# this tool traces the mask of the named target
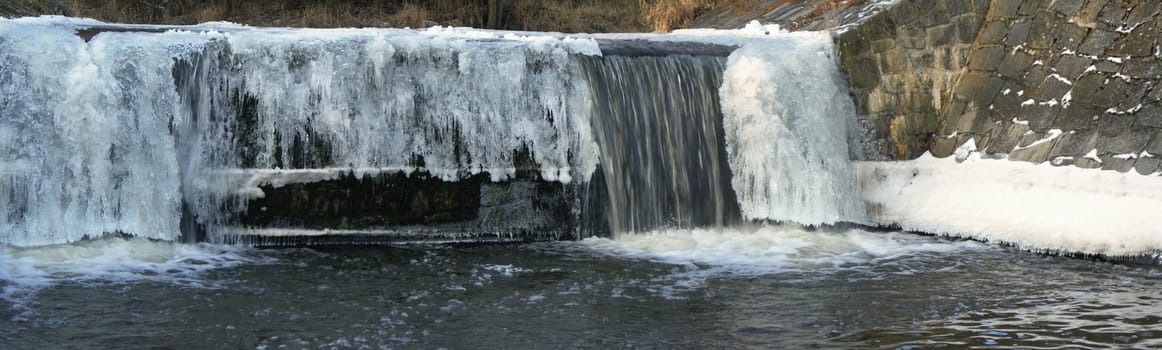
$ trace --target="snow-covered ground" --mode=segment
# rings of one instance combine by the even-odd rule
[[[962,147],[959,157],[935,158],[927,154],[917,160],[896,162],[857,162],[862,195],[867,201],[871,223],[882,225],[897,225],[907,230],[1007,243],[1038,251],[1099,254],[1110,256],[1142,255],[1162,251],[1162,225],[1158,225],[1158,216],[1162,211],[1162,177],[1071,167],[1056,167],[1047,163],[1037,164],[999,159],[984,159],[967,147]]]

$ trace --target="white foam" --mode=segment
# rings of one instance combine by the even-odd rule
[[[928,156],[913,161],[891,162],[861,162],[857,163],[863,196],[868,203],[870,221],[882,225],[900,225],[903,229],[1011,243],[1031,249],[1102,254],[1116,256],[1147,254],[1162,250],[1162,227],[1156,223],[1157,213],[1162,212],[1162,183],[1158,177],[1070,167],[1053,167],[1047,163],[1037,164],[1015,161],[983,159],[975,153],[960,164],[952,158],[938,159]]]
[[[646,234],[622,236],[616,239],[590,238],[577,243],[600,253],[625,258],[650,260],[679,265],[695,264],[708,266],[713,273],[753,275],[808,271],[820,273],[864,266],[882,261],[920,254],[949,254],[967,250],[987,249],[985,245],[968,241],[954,242],[901,233],[874,233],[856,229],[834,232],[823,230],[806,230],[797,226],[768,226],[754,228],[674,230],[657,231]]]
[[[733,175],[732,183],[745,218],[790,221],[808,225],[829,224],[841,221],[859,221],[863,213],[855,186],[855,179],[848,153],[847,118],[855,114],[853,106],[841,84],[835,61],[831,37],[826,33],[811,33],[788,38],[750,42],[731,54],[720,91],[728,156]]]
[[[152,281],[204,288],[216,288],[217,284],[205,282],[201,277],[205,272],[247,264],[270,262],[270,258],[256,256],[243,247],[202,244],[183,244],[150,240],[142,238],[123,239],[119,238],[106,238],[63,245],[54,245],[26,248],[0,245],[0,286],[4,286],[0,298],[19,304],[42,289],[60,283],[120,283],[138,281]]]

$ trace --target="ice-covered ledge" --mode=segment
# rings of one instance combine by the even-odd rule
[[[867,204],[871,225],[898,226],[907,230],[1013,244],[1026,249],[1049,252],[1094,254],[1110,257],[1142,256],[1162,252],[1162,227],[1158,220],[1162,207],[1162,178],[1157,174],[1145,175],[1069,167],[1058,167],[1045,163],[1038,164],[1000,159],[985,159],[968,147],[961,147],[958,155],[940,159],[927,154],[915,160],[892,162],[857,162],[860,189]]]

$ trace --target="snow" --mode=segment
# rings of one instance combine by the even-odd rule
[[[1022,107],[1034,105],[1037,102],[1033,99],[1029,99],[1021,103],[1021,105]]]
[[[1013,149],[1016,150],[1020,150],[1032,148],[1047,142],[1049,142],[1059,137],[1063,134],[1062,130],[1058,129],[1051,129],[1047,131],[1047,135],[1043,138],[1033,142],[1028,145],[1023,147],[1019,146]]]
[[[1135,106],[1129,109],[1124,110],[1120,110],[1115,107],[1111,107],[1104,111],[1108,114],[1119,115],[1135,114],[1143,108],[1145,107],[1140,103]]]
[[[1073,85],[1072,81],[1068,79],[1063,77],[1056,73],[1052,73],[1049,77],[1053,78],[1059,81],[1068,85]]]
[[[1095,161],[1099,163],[1103,162],[1102,161],[1098,156],[1097,151],[1098,150],[1095,149],[1091,150],[1082,157],[1085,159],[1087,159]]]
[[[1106,171],[1002,160],[983,159],[975,153],[960,163],[951,158],[939,159],[926,155],[917,160],[897,162],[857,162],[863,196],[868,203],[870,220],[879,225],[897,225],[908,230],[1014,244],[1027,249],[1104,254],[1108,256],[1138,255],[1162,250],[1162,227],[1156,224],[1156,214],[1162,211],[1162,183],[1157,175],[1147,176]]]

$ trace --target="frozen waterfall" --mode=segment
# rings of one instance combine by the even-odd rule
[[[844,136],[851,105],[841,94],[828,34],[792,35],[766,29],[658,35],[606,35],[576,36],[434,28],[426,30],[253,28],[219,23],[185,27],[130,26],[56,17],[0,20],[0,243],[23,246],[62,243],[113,233],[176,241],[195,227],[210,231],[228,224],[252,199],[263,197],[262,187],[333,179],[344,174],[424,173],[449,183],[486,173],[493,183],[511,180],[524,156],[536,167],[536,179],[598,193],[613,232],[730,224],[745,219],[788,221],[814,225],[856,220],[861,216]],[[577,213],[589,208],[578,199]]]

